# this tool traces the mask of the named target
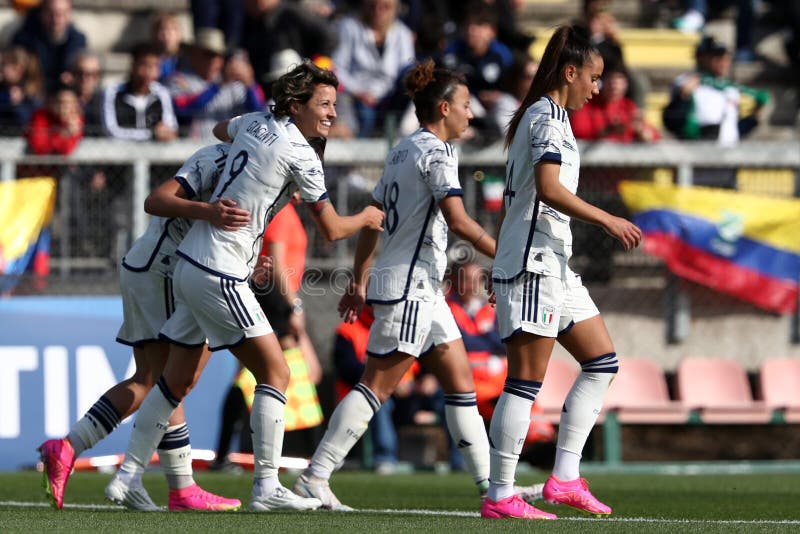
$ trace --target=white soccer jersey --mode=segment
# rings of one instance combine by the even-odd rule
[[[225,169],[211,199],[224,197],[234,200],[238,207],[249,211],[251,216],[250,224],[234,231],[222,230],[204,221],[199,221],[192,227],[179,247],[177,254],[207,272],[240,281],[247,279],[261,248],[261,239],[268,222],[290,199],[294,191],[299,188],[302,201],[315,202],[327,198],[321,161],[294,123],[288,118],[277,118],[269,113],[257,112],[234,117],[229,123],[228,134],[233,139]]]
[[[410,297],[414,299],[432,300],[439,291],[447,263],[446,251],[448,226],[437,204],[445,197],[463,194],[458,177],[458,160],[454,147],[425,129],[419,129],[401,141],[387,156],[383,173],[373,192],[373,198],[382,204],[385,215],[381,250],[370,275],[367,302],[387,304],[399,302]]]
[[[134,242],[122,261],[123,267],[134,272],[153,270],[165,276],[170,276],[176,263],[175,251],[195,221],[182,218],[151,217],[145,233]],[[226,142],[205,147],[192,154],[175,174],[175,178],[181,185],[190,200],[208,201],[217,185],[220,175],[223,170],[230,146]]]
[[[568,270],[568,261],[572,253],[572,237],[569,217],[545,204],[538,198],[534,174],[534,166],[541,161],[560,163],[559,182],[574,195],[578,187],[580,159],[576,141],[565,109],[559,106],[549,96],[544,96],[528,108],[521,121],[510,148],[506,168],[506,184],[504,194],[504,202],[506,213],[499,235],[497,252],[492,273],[494,282],[510,282],[524,272],[530,272],[565,278]]]

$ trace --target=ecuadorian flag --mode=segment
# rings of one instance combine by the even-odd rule
[[[50,236],[49,225],[52,219],[56,193],[56,181],[52,178],[26,178],[17,180],[0,182],[0,292],[6,292],[13,288],[20,275],[30,268],[38,275],[46,275],[49,270],[49,250]]]
[[[663,259],[674,274],[736,297],[772,312],[791,313],[797,306],[800,271],[800,200],[777,198],[737,192],[732,190],[698,187],[684,187],[637,182],[621,182],[620,194],[645,235],[644,250]]]

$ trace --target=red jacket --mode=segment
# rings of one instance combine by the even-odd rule
[[[42,155],[56,154],[61,155],[68,155],[76,148],[83,135],[83,118],[80,119],[80,127],[76,133],[69,135],[66,130],[66,126],[58,121],[57,117],[44,107],[34,112],[29,125],[29,130],[27,136],[30,150],[33,154]]]

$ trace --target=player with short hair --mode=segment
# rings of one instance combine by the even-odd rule
[[[404,81],[406,89],[414,102],[421,128],[401,141],[387,156],[383,173],[373,192],[374,205],[382,208],[386,214],[381,251],[371,266],[379,234],[372,229],[363,229],[359,236],[354,263],[354,275],[347,293],[339,302],[339,311],[345,321],[355,322],[366,302],[374,307],[374,319],[369,335],[366,367],[359,383],[339,403],[330,420],[328,428],[308,467],[296,481],[293,490],[300,495],[319,498],[327,509],[348,510],[330,490],[329,478],[368,427],[370,420],[393,391],[410,366],[419,359],[435,374],[444,389],[446,418],[453,441],[463,453],[467,467],[479,488],[487,484],[489,444],[482,419],[477,410],[474,384],[460,332],[445,300],[441,286],[447,263],[446,253],[448,229],[471,243],[477,250],[490,257],[495,254],[495,241],[464,210],[456,149],[448,142],[462,136],[472,117],[469,91],[462,76],[446,69],[436,69],[432,60],[412,67]]]
[[[639,227],[589,204],[577,197],[580,158],[566,109],[578,109],[599,91],[598,82],[603,70],[603,59],[586,34],[573,26],[560,26],[550,39],[527,95],[510,122],[506,140],[508,155],[503,209],[499,224],[498,248],[492,272],[500,331],[507,348],[508,375],[490,424],[491,460],[489,493],[481,508],[482,518],[539,518],[537,511],[514,495],[513,482],[518,458],[529,426],[531,406],[541,386],[556,338],[581,365],[581,371],[566,399],[561,416],[554,470],[542,490],[546,502],[568,505],[595,515],[609,515],[612,509],[593,497],[579,471],[581,451],[602,407],[605,393],[618,368],[617,356],[603,320],[580,279],[568,266],[573,244],[569,223],[572,217],[600,226],[629,250],[639,245],[642,237]]]
[[[134,242],[122,261],[120,272],[120,283],[123,307],[123,322],[116,341],[132,347],[136,366],[134,375],[109,389],[72,428],[65,438],[45,441],[39,448],[43,463],[46,487],[56,508],[62,509],[65,488],[76,458],[110,434],[123,420],[136,411],[162,371],[168,356],[168,344],[158,338],[159,331],[174,309],[171,279],[176,261],[175,251],[195,219],[205,220],[226,231],[235,230],[249,221],[249,212],[237,207],[231,199],[222,198],[209,202],[227,158],[229,144],[216,144],[199,150],[189,157],[173,178],[157,188],[146,200],[145,210],[162,215],[152,217],[145,233]],[[170,418],[165,436],[158,445],[159,457],[170,487],[169,509],[227,510],[240,507],[237,499],[226,499],[202,490],[192,479],[191,450],[182,404]],[[106,490],[107,498],[133,509],[151,511],[158,510],[139,481],[122,492],[117,485],[110,485]],[[203,345],[197,351],[204,353]]]
[[[278,79],[272,91],[275,102],[271,113],[251,113],[218,123],[213,132],[219,139],[232,142],[226,166],[213,198],[228,197],[252,215],[248,224],[233,232],[224,232],[201,221],[193,226],[176,251],[180,258],[173,277],[176,309],[159,334],[171,342],[170,356],[161,378],[142,404],[123,464],[114,478],[124,480],[140,476],[164,433],[167,420],[201,374],[206,361],[193,350],[207,339],[210,350],[229,349],[255,376],[257,383],[251,414],[254,455],[254,482],[250,502],[251,511],[266,511],[282,509],[305,510],[320,507],[320,500],[299,497],[283,487],[277,476],[283,440],[285,393],[289,380],[289,369],[278,341],[247,283],[260,249],[263,232],[274,214],[287,203],[297,188],[324,236],[331,240],[345,238],[364,227],[380,230],[384,213],[371,206],[352,216],[339,216],[327,198],[321,161],[306,139],[326,136],[336,116],[335,106],[338,81],[333,73],[306,61]]]

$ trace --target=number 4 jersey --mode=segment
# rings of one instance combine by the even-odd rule
[[[510,282],[524,272],[531,272],[566,279],[569,270],[567,264],[572,252],[572,237],[569,217],[542,202],[537,195],[534,168],[539,162],[551,162],[560,165],[559,182],[574,195],[578,187],[580,159],[577,144],[571,129],[566,109],[556,104],[549,96],[544,96],[528,108],[520,123],[508,153],[504,199],[506,214],[499,234],[498,247],[492,274],[494,282]]]
[[[278,118],[268,113],[258,112],[235,117],[229,121],[228,133],[232,141],[225,169],[211,199],[227,198],[235,201],[237,206],[250,212],[251,217],[249,225],[233,231],[220,229],[205,221],[196,221],[178,249],[178,255],[202,269],[221,276],[243,281],[249,276],[261,247],[261,238],[270,220],[290,199],[292,194],[298,189],[304,202],[316,202],[327,198],[321,161],[294,123],[288,118]]]
[[[385,215],[381,250],[370,274],[367,292],[367,303],[389,304],[399,302],[408,298],[412,300],[432,300],[439,291],[447,263],[446,251],[448,226],[437,204],[444,198],[463,194],[458,177],[458,160],[454,147],[425,129],[420,129],[401,141],[387,156],[383,173],[373,192],[373,198],[382,205]]]

